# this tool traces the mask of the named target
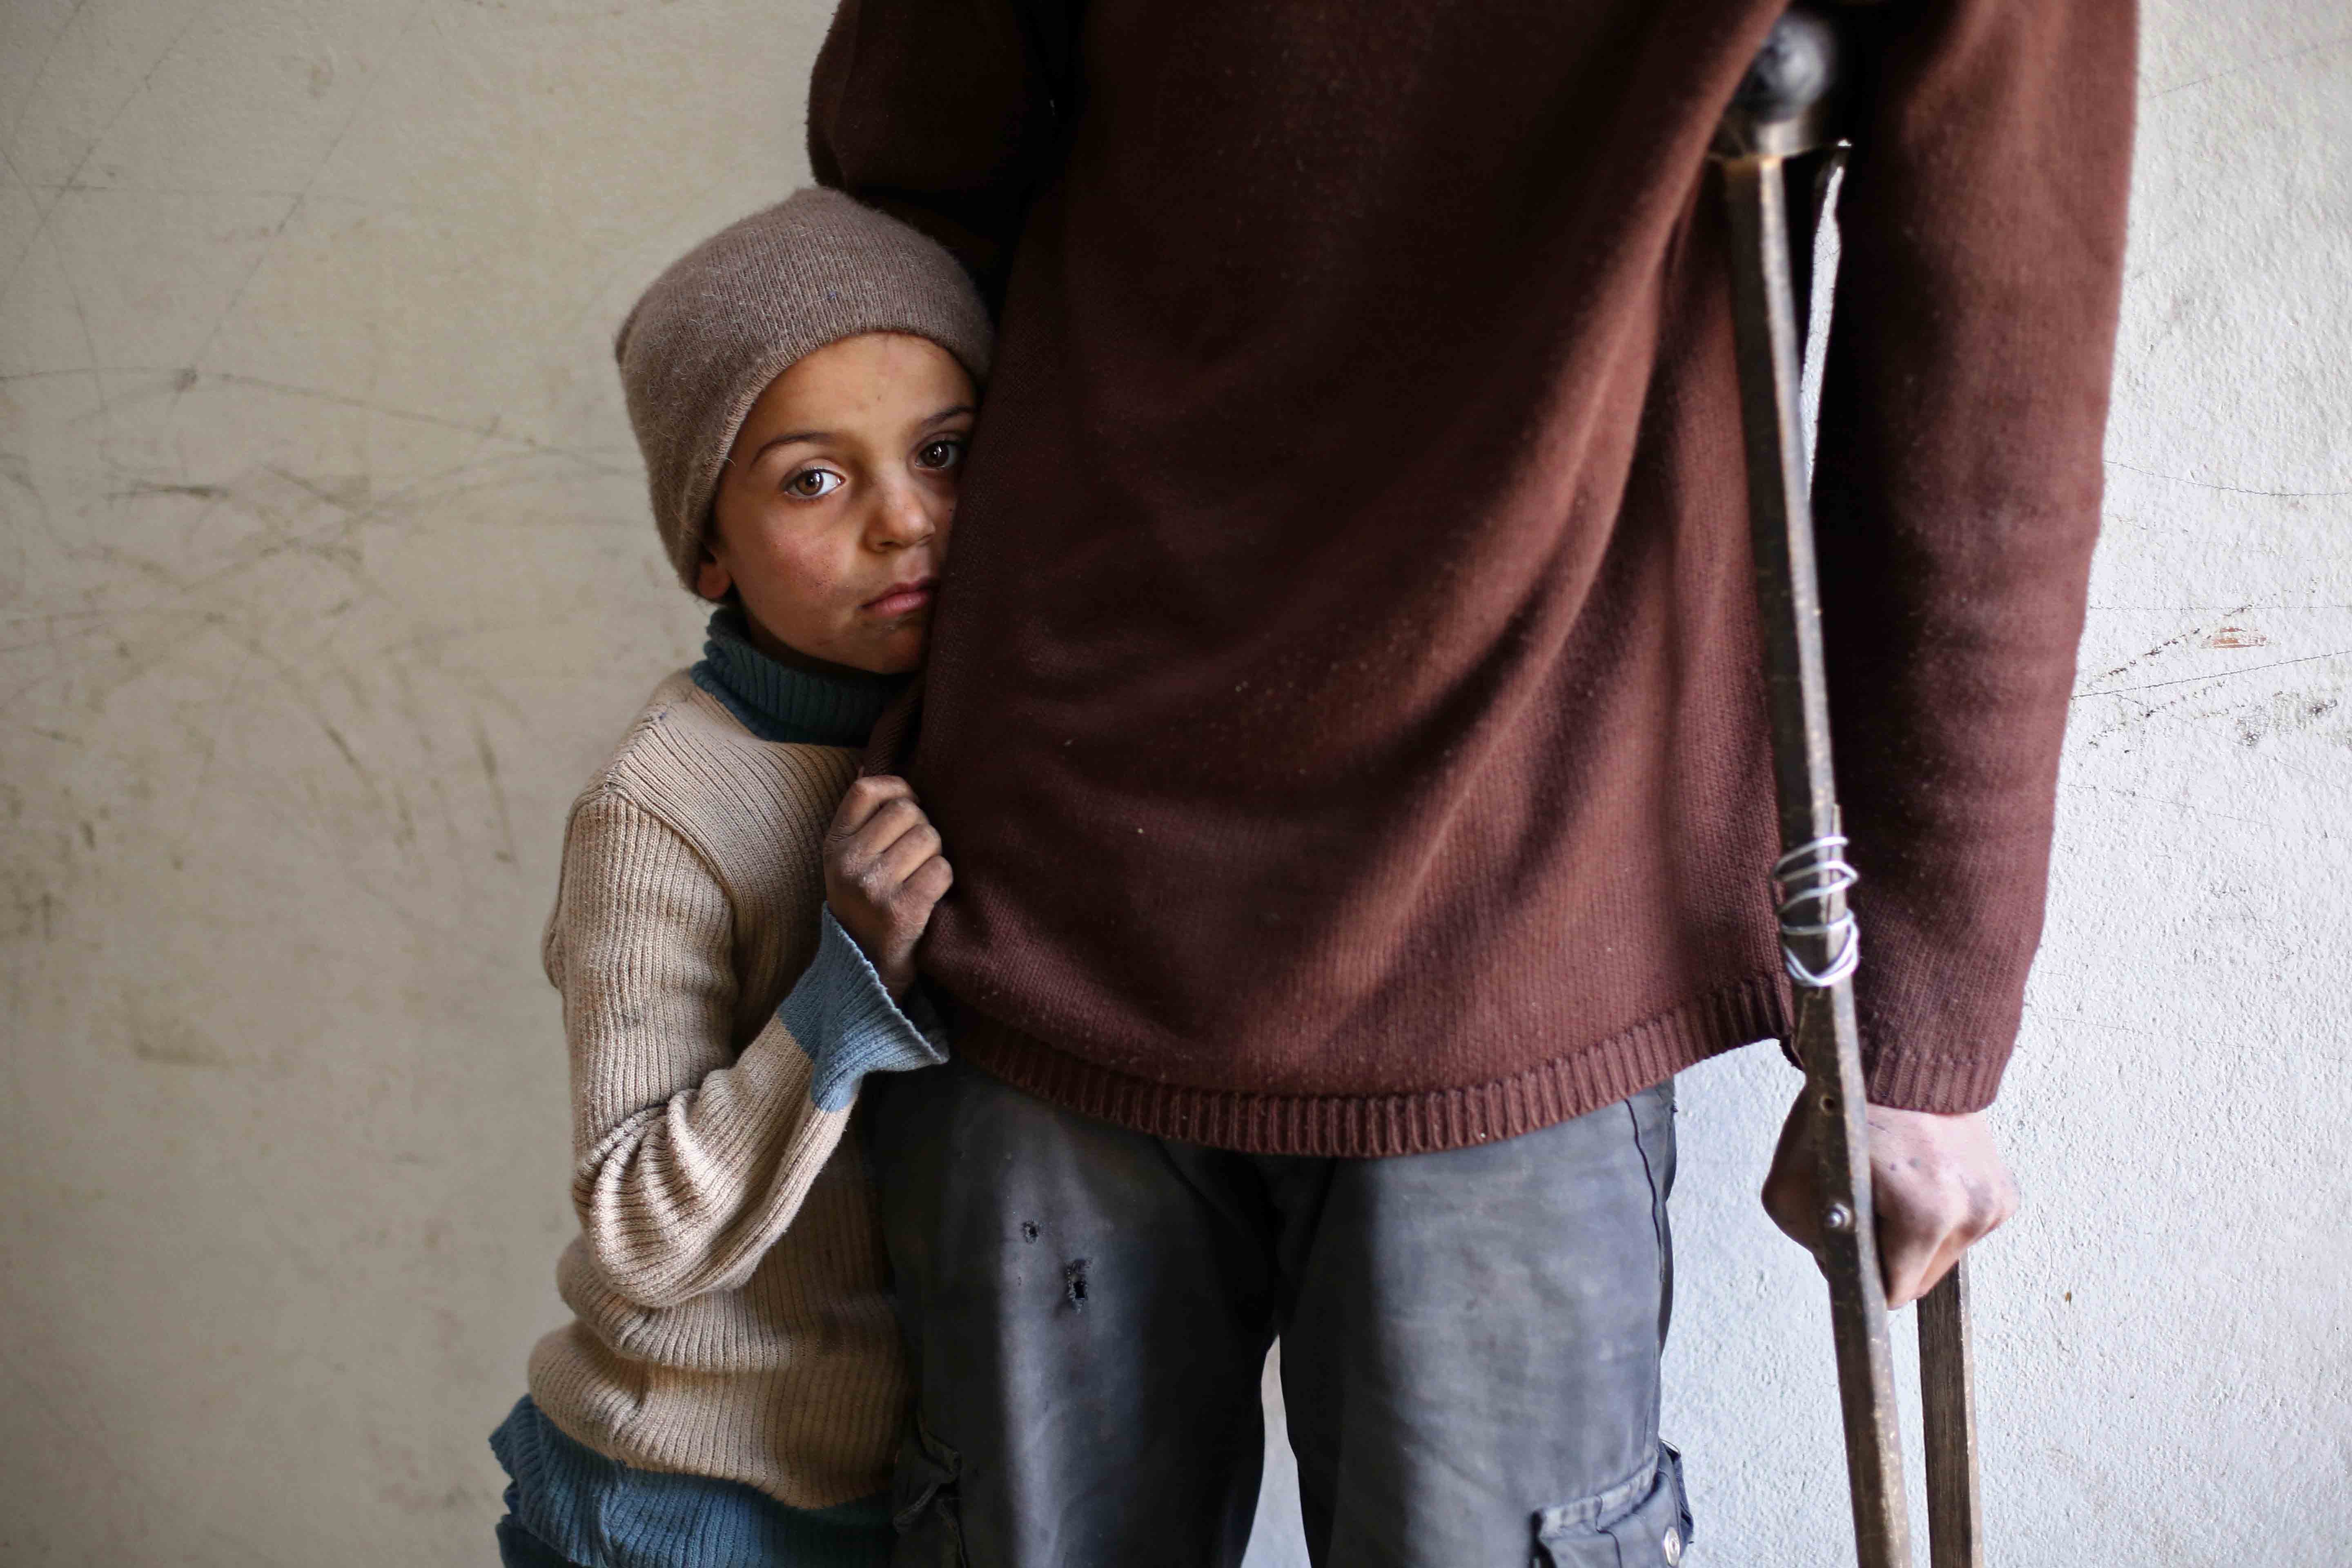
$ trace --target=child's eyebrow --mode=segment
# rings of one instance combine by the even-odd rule
[[[755,466],[773,448],[798,443],[820,444],[834,438],[832,431],[808,430],[780,434],[768,439],[751,455],[746,467]],[[960,416],[975,414],[975,407],[968,404],[960,404],[936,413],[927,418],[919,428],[929,429]]]
[[[819,430],[813,430],[781,434],[768,439],[752,454],[747,467],[756,465],[772,450],[779,447],[798,443],[820,443],[832,438],[832,433]]]

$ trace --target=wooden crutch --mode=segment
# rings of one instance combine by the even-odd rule
[[[1782,944],[1796,998],[1795,1047],[1819,1120],[1820,1261],[1828,1280],[1859,1562],[1863,1568],[1910,1568],[1913,1563],[1884,1289],[1874,1229],[1862,1068],[1851,979],[1860,952],[1844,890],[1853,884],[1834,790],[1820,604],[1800,392],[1804,320],[1797,308],[1809,295],[1812,240],[1830,167],[1840,155],[1836,13],[1798,6],[1778,22],[1721,121],[1710,154],[1721,172],[1733,242],[1734,314],[1754,551],[1763,623],[1782,857],[1776,866]],[[1982,1568],[1966,1268],[1963,1261],[1919,1305],[1931,1568]]]

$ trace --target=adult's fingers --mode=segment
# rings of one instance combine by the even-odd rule
[[[1926,1293],[1970,1246],[2004,1222],[2016,1209],[2016,1193],[1980,1114],[1948,1117],[1873,1107],[1870,1111],[1872,1180],[1881,1272],[1890,1307],[1901,1307]],[[1822,1198],[1816,1164],[1819,1122],[1808,1096],[1801,1093],[1785,1123],[1761,1196],[1768,1212],[1784,1233],[1819,1257]]]
[[[1820,1239],[1813,1122],[1807,1103],[1807,1096],[1801,1092],[1785,1121],[1760,1196],[1767,1213],[1785,1235],[1810,1251],[1816,1251]]]
[[[1877,1237],[1887,1305],[1890,1310],[1899,1308],[1923,1293],[1933,1283],[1938,1260],[1944,1258],[1952,1237],[1948,1230],[1906,1220],[1882,1204],[1877,1210]]]
[[[1895,1227],[1885,1226],[1882,1217],[1882,1270],[1890,1310],[1908,1304],[1926,1295],[1958,1261],[1967,1249],[1985,1233],[1966,1228],[1947,1229],[1929,1245],[1906,1237],[1896,1247],[1885,1247],[1885,1239]]]
[[[1882,1266],[1890,1306],[1899,1307],[1927,1293],[1969,1247],[2005,1222],[2016,1209],[2016,1190],[1979,1116],[1944,1118],[1873,1110],[1873,1179]]]

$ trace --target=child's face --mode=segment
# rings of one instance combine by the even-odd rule
[[[976,403],[974,385],[954,357],[925,338],[871,332],[837,342],[797,362],[766,388],[749,413],[722,470],[714,503],[714,525],[696,587],[708,599],[738,589],[757,646],[828,665],[877,673],[904,672],[919,665]]]

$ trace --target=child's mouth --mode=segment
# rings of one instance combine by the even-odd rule
[[[894,584],[882,595],[860,606],[868,612],[883,617],[897,617],[929,608],[933,599],[937,578],[927,577],[918,580]]]

